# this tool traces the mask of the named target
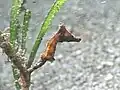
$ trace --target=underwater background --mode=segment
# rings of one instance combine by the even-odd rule
[[[38,61],[40,53],[44,50],[47,40],[58,30],[58,26],[60,22],[64,23],[69,30],[77,37],[81,37],[82,41],[77,43],[58,43],[57,48],[55,55],[56,60],[52,63],[47,63],[42,67],[35,71],[32,75],[32,79],[31,90],[120,90],[120,0],[68,0],[65,4],[60,10],[60,11],[56,16],[53,21],[49,31],[45,36],[39,48],[36,58]],[[52,4],[53,4],[54,0],[27,0],[27,5],[25,6],[32,11],[32,17],[30,23],[29,31],[28,48],[29,46],[28,53],[29,53],[39,31],[39,29]],[[14,80],[12,74],[11,67],[10,63],[6,63],[7,58],[5,54],[2,54],[2,50],[0,48],[0,90],[15,90],[13,82]],[[3,29],[9,26],[10,16],[10,12],[11,4],[12,0],[0,0],[0,29],[4,30]]]

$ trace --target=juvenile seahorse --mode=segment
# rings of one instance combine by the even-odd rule
[[[71,33],[67,31],[64,25],[63,25],[61,26],[60,27],[60,28],[58,32],[49,40],[48,39],[47,45],[45,50],[41,55],[41,59],[47,61],[51,61],[52,63],[55,59],[54,56],[56,48],[58,42],[78,42],[82,40],[79,38],[74,37]]]

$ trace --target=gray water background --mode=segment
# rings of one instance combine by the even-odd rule
[[[73,31],[73,34],[82,38],[82,42],[78,43],[62,43],[57,46],[57,50],[55,56],[56,60],[52,64],[48,62],[42,67],[36,71],[32,74],[32,81],[31,90],[120,90],[120,34],[120,0],[68,0],[57,15],[53,21],[49,31],[45,36],[37,54],[36,61],[39,57],[39,54],[44,50],[47,39],[53,35],[56,31],[60,22],[64,22],[66,26]],[[44,19],[50,7],[54,1],[54,0],[28,0],[27,6],[31,11],[32,9],[32,17],[29,30],[30,30],[29,35],[30,39],[28,41],[29,53],[36,37],[36,35],[39,31],[40,26]],[[14,90],[14,85],[13,83],[14,81],[12,76],[10,63],[5,64],[6,56],[0,52],[0,90]],[[0,0],[0,29],[4,29],[5,27],[9,26],[9,20],[10,20],[9,16],[10,14],[11,0]],[[33,1],[37,2],[33,4]]]

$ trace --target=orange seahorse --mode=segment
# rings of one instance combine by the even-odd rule
[[[45,50],[41,55],[41,59],[47,61],[51,61],[51,62],[55,60],[54,56],[56,48],[58,42],[78,42],[82,40],[79,38],[74,37],[71,33],[67,31],[64,25],[61,25],[59,30],[49,41],[48,39],[47,45]]]

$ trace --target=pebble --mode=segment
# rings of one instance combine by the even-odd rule
[[[76,50],[78,51],[73,51],[75,52],[71,53],[71,56],[77,56],[81,54],[83,52],[80,50]]]
[[[107,81],[112,79],[113,77],[113,75],[109,73],[109,74],[106,75],[104,79],[105,80]]]
[[[103,64],[102,66],[101,64],[96,67],[96,68],[100,70],[101,69],[103,68]]]
[[[62,59],[64,57],[62,56],[64,55],[60,54],[56,56],[55,55],[56,59]]]
[[[117,57],[115,60],[116,63],[119,64],[120,64],[120,57]]]
[[[103,4],[104,4],[107,2],[105,1],[100,2]]]
[[[103,60],[102,65],[113,66],[115,64],[111,61],[104,61]]]
[[[107,52],[112,54],[116,51],[115,50],[112,46],[111,48],[107,48]]]

